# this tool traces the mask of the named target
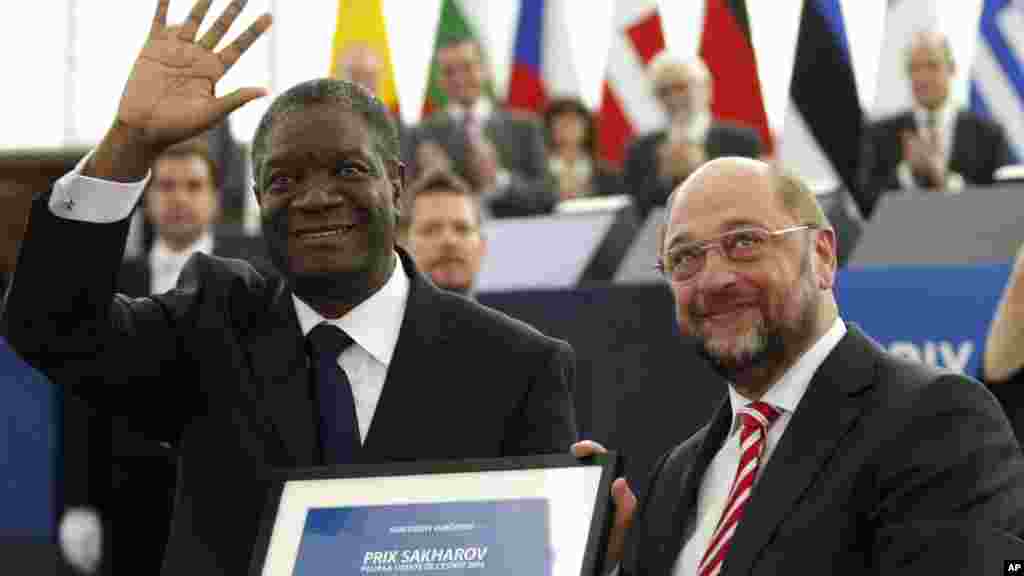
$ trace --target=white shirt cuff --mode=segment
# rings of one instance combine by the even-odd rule
[[[147,172],[146,177],[140,182],[125,183],[85,176],[80,174],[94,152],[91,151],[83,157],[72,171],[64,175],[55,183],[49,202],[50,212],[59,217],[77,221],[95,223],[111,223],[120,221],[131,215],[149,180],[151,172]]]

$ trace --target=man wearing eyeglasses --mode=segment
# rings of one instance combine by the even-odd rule
[[[707,163],[673,192],[659,250],[660,265],[674,298],[680,332],[696,341],[698,351],[727,382],[727,397],[704,428],[662,457],[653,468],[639,504],[623,478],[612,484],[617,516],[607,555],[623,574],[638,575],[995,573],[1006,559],[1024,556],[1024,542],[1015,536],[1024,532],[1024,457],[1005,416],[989,392],[973,380],[892,357],[855,326],[842,320],[835,301],[836,237],[814,196],[801,181],[757,160],[726,158]],[[603,449],[588,441],[572,447],[579,457]]]

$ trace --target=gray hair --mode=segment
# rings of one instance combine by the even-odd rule
[[[251,157],[255,179],[258,184],[263,163],[268,153],[269,136],[274,124],[278,118],[318,104],[339,104],[360,115],[366,122],[375,139],[375,149],[383,160],[399,160],[399,139],[397,130],[385,105],[367,89],[356,83],[340,79],[320,78],[303,82],[292,87],[275,98],[260,120],[253,139]]]

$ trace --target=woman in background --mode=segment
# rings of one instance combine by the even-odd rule
[[[606,196],[625,193],[624,182],[620,173],[596,156],[596,125],[590,112],[582,102],[575,98],[559,98],[551,101],[543,115],[549,168],[553,181],[553,186],[560,200],[564,200],[592,196]]]

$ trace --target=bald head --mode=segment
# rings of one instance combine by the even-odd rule
[[[812,224],[820,228],[832,228],[812,190],[799,178],[768,163],[759,160],[741,157],[721,157],[705,163],[675,189],[667,201],[666,225],[672,223],[677,212],[677,205],[716,206],[725,209],[732,205],[736,210],[748,203],[764,203],[779,209],[797,222]]]
[[[687,60],[663,51],[649,66],[648,73],[656,95],[666,112],[671,118],[683,120],[701,113],[706,113],[710,110],[711,90],[711,77],[707,67],[701,59],[696,57]]]
[[[919,106],[932,110],[942,107],[948,100],[952,78],[955,72],[955,63],[948,39],[945,35],[935,31],[920,31],[913,36],[907,49],[907,72],[910,79],[914,99]]]
[[[381,56],[370,45],[360,42],[347,44],[340,52],[337,63],[337,78],[351,81],[363,86],[374,94],[378,93],[380,76],[383,64]]]

